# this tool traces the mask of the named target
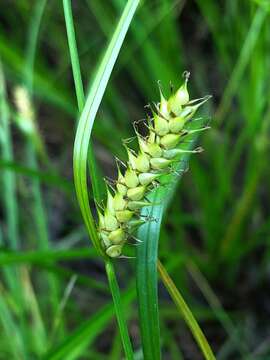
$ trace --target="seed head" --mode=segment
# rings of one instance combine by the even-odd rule
[[[154,187],[159,185],[161,176],[168,173],[170,166],[177,161],[181,161],[181,156],[186,153],[197,153],[203,150],[199,147],[193,150],[187,149],[180,149],[178,145],[184,137],[204,130],[209,127],[198,129],[188,129],[186,125],[190,122],[198,109],[210,97],[206,97],[199,99],[190,101],[187,86],[189,74],[186,72],[184,83],[167,101],[160,89],[160,102],[156,107],[156,112],[153,112],[153,118],[147,120],[147,126],[149,130],[148,136],[143,137],[135,130],[139,146],[139,152],[137,153],[130,149],[124,144],[128,156],[128,160],[126,170],[122,172],[117,162],[118,172],[114,195],[107,187],[107,198],[106,207],[103,213],[98,209],[99,229],[100,240],[106,254],[110,257],[119,257],[122,253],[122,248],[135,229],[146,222],[152,220],[139,218],[140,209],[147,206],[154,206],[151,202],[147,201],[147,195]]]

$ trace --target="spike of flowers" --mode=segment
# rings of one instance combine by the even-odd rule
[[[128,161],[124,172],[121,171],[118,163],[118,177],[113,195],[107,188],[107,204],[102,214],[98,209],[98,215],[99,221],[98,228],[100,240],[105,253],[110,257],[119,257],[122,253],[123,247],[134,230],[146,221],[139,218],[141,207],[154,205],[147,200],[146,196],[154,187],[158,185],[160,176],[166,174],[169,170],[171,165],[180,159],[175,159],[180,155],[187,153],[198,153],[202,151],[202,148],[197,148],[193,150],[187,150],[178,148],[179,144],[187,135],[205,129],[188,130],[187,125],[192,119],[198,108],[208,100],[209,96],[203,98],[190,101],[187,86],[189,75],[186,71],[183,85],[167,100],[166,100],[160,89],[160,103],[156,105],[156,111],[152,111],[152,118],[148,120],[149,135],[144,138],[136,132],[139,146],[139,153],[137,154],[125,145],[128,156]]]

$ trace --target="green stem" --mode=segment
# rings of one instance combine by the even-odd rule
[[[84,92],[80,67],[78,52],[77,47],[72,13],[71,2],[70,0],[63,0],[63,4],[67,35],[71,62],[73,74],[75,88],[77,100],[78,107],[80,114],[82,111],[84,106],[85,100]]]
[[[207,340],[204,335],[192,313],[182,296],[176,287],[173,281],[160,261],[158,259],[158,270],[163,283],[168,291],[170,295],[176,306],[182,315],[185,321],[193,335],[204,356],[206,360],[214,360],[216,359]]]
[[[14,174],[11,170],[3,170],[1,175],[4,204],[5,208],[7,223],[8,239],[10,246],[13,250],[17,249],[19,246],[18,223],[18,210],[16,196],[16,180]],[[10,128],[9,111],[6,99],[6,91],[4,75],[2,70],[2,66],[0,63],[0,117],[1,115],[0,124],[0,136],[1,134],[0,143],[1,147],[2,159],[8,161],[13,161],[13,152],[11,139]]]
[[[81,113],[85,104],[85,98],[79,59],[77,46],[75,32],[74,23],[72,13],[71,0],[63,0],[64,15],[65,19],[67,34],[71,62],[74,82],[76,94],[79,113]],[[102,189],[101,185],[102,181],[101,171],[97,165],[92,145],[90,140],[88,154],[88,162],[89,170],[92,186],[94,196],[97,202],[100,202],[102,199]]]
[[[109,284],[113,299],[116,316],[124,349],[127,360],[133,360],[133,352],[131,343],[125,318],[123,311],[123,307],[119,288],[114,269],[112,262],[109,259],[105,264],[106,271]]]

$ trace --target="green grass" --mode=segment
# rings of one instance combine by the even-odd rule
[[[125,357],[121,338],[128,344],[126,321],[133,348],[134,358],[172,359],[203,358],[182,313],[184,308],[177,309],[159,279],[156,265],[159,258],[180,294],[174,291],[175,300],[184,299],[218,359],[236,359],[262,360],[270,357],[268,312],[269,298],[267,289],[269,270],[269,130],[270,56],[269,3],[263,0],[228,0],[221,2],[210,0],[183,1],[158,0],[142,1],[135,14],[127,19],[114,52],[106,53],[119,26],[119,20],[127,2],[123,0],[70,2],[52,2],[40,0],[33,4],[25,0],[9,5],[2,1],[0,41],[1,78],[0,85],[0,241],[0,359],[28,359],[33,358],[64,359],[117,359]],[[144,241],[138,248],[127,247],[126,255],[137,259],[120,259],[107,266],[107,274],[103,262],[89,240],[95,240],[95,214],[89,219],[95,205],[93,199],[104,198],[103,176],[115,178],[114,155],[125,160],[121,140],[133,136],[132,120],[144,118],[144,105],[159,98],[157,83],[160,79],[165,94],[169,95],[171,82],[177,87],[181,81],[181,74],[186,69],[191,70],[190,93],[194,98],[209,93],[214,97],[199,115],[205,118],[210,115],[212,129],[197,139],[206,152],[189,159],[189,171],[179,181],[173,181],[168,191],[162,188],[166,201],[152,209],[159,221],[141,228],[138,236]],[[24,84],[28,88],[38,127],[38,136],[45,152],[21,132],[15,122],[17,112],[13,99],[14,87]],[[84,228],[72,175],[72,155],[75,131],[78,124],[81,141],[76,140],[76,184],[85,218],[89,224],[90,233]],[[108,272],[112,293],[106,280]],[[113,298],[118,312],[116,317]],[[106,70],[103,78],[100,69]]]

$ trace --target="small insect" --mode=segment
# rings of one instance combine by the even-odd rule
[[[98,232],[102,247],[107,256],[114,258],[121,256],[122,252],[124,246],[130,238],[134,238],[133,234],[138,227],[148,221],[152,221],[152,219],[140,217],[140,211],[143,207],[152,205],[147,199],[147,195],[160,184],[159,179],[165,174],[169,172],[173,164],[181,161],[181,156],[187,152],[196,153],[203,151],[200,147],[193,150],[187,150],[179,148],[180,143],[189,135],[195,132],[204,130],[210,127],[193,130],[189,130],[187,125],[191,122],[198,108],[208,100],[211,96],[206,96],[200,99],[190,100],[187,85],[190,73],[185,71],[184,76],[184,82],[181,87],[166,100],[160,88],[160,102],[154,105],[154,110],[150,106],[152,114],[147,120],[148,135],[144,137],[139,134],[134,123],[135,134],[139,145],[139,150],[137,154],[127,146],[127,142],[124,143],[128,156],[127,164],[124,164],[124,171],[117,161],[118,173],[118,177],[114,187],[107,186],[107,201],[104,209],[97,209],[98,215]]]

